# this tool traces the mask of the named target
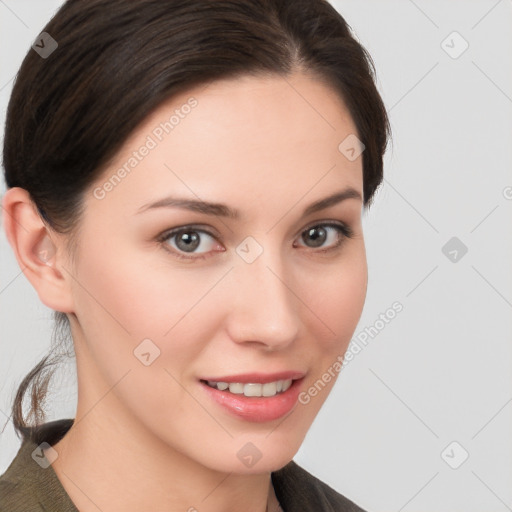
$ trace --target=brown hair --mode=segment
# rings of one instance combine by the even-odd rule
[[[85,192],[109,164],[128,137],[145,118],[165,100],[196,85],[249,74],[287,75],[297,70],[308,72],[331,86],[346,103],[365,149],[363,156],[363,182],[364,204],[368,208],[383,178],[383,157],[391,130],[385,107],[375,85],[375,69],[370,55],[355,38],[343,17],[325,0],[67,0],[42,30],[58,42],[58,47],[44,59],[32,48],[24,59],[14,84],[7,111],[4,141],[3,162],[7,187],[21,187],[27,190],[49,228],[68,235],[69,248],[73,249]],[[23,416],[23,396],[32,387],[30,416],[38,425],[46,418],[42,406],[55,365],[61,356],[56,349],[63,341],[57,340],[56,345],[22,381],[13,403],[12,418],[18,436],[29,436],[30,428]],[[55,311],[56,330],[69,329],[68,316]]]

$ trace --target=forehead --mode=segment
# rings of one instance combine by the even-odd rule
[[[251,204],[264,204],[279,201],[283,204],[298,202],[305,194],[311,200],[346,186],[362,191],[362,158],[351,161],[339,150],[339,145],[347,136],[356,134],[356,128],[346,107],[337,93],[321,81],[303,74],[287,76],[246,76],[235,79],[215,81],[192,88],[164,102],[147,117],[131,135],[109,167],[95,183],[95,187],[110,183],[105,199],[113,207],[118,200],[136,209],[145,203],[171,193],[199,198],[229,202],[242,211]]]

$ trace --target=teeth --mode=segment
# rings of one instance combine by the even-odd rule
[[[277,382],[269,382],[271,383],[266,383],[262,385],[262,396],[274,396],[277,392]]]
[[[238,394],[243,394],[244,390],[244,385],[241,383],[230,383],[229,386],[229,390],[231,393]]]
[[[284,381],[283,382],[282,392],[284,392],[289,389],[290,385],[291,387],[292,380],[289,379]]]
[[[248,397],[254,397],[252,396],[258,397],[262,396],[262,384],[260,383],[248,383],[243,386],[243,394]]]
[[[276,394],[284,392],[289,389],[292,383],[292,379],[288,379],[286,380],[280,380],[263,384],[259,383],[231,383],[211,381],[207,381],[208,385],[222,391],[229,390],[229,392],[236,394],[243,394],[248,397],[266,397],[275,396]]]

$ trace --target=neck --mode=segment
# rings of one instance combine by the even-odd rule
[[[105,401],[94,407],[78,408],[75,422],[65,436],[52,447],[59,453],[52,466],[64,488],[80,512],[90,512],[120,510],[131,512],[143,510],[176,510],[210,512],[233,512],[241,510],[252,512],[273,512],[279,510],[279,505],[273,489],[270,473],[250,474],[224,473],[207,468],[188,458],[152,436],[142,427],[134,428],[123,420],[123,415],[109,408],[108,415]],[[84,410],[90,412],[80,414]]]

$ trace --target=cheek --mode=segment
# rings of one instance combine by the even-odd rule
[[[134,338],[161,337],[186,315],[208,284],[193,272],[166,266],[164,259],[156,258],[152,250],[145,253],[137,252],[133,247],[122,250],[117,247],[107,247],[103,255],[93,254],[82,254],[78,278],[87,286],[87,294],[79,285],[75,291],[80,303],[77,308],[87,311],[90,318],[93,310],[104,322],[127,332]]]
[[[309,314],[307,354],[312,366],[311,374],[299,398],[302,420],[309,425],[327,398],[340,375],[343,358],[360,318],[366,297],[367,277],[367,266],[364,251],[360,251],[354,258],[347,260],[321,280],[311,281],[309,300],[316,306],[311,308],[316,315]]]
[[[212,285],[215,275],[208,279],[202,278],[191,271],[155,265],[155,257],[137,255],[133,249],[124,251],[114,244],[109,247],[105,244],[103,253],[80,254],[80,263],[76,270],[75,309],[83,335],[84,348],[77,347],[77,359],[80,351],[87,364],[94,360],[94,367],[99,371],[89,369],[87,376],[99,382],[104,380],[110,388],[115,385],[115,394],[134,411],[166,415],[164,411],[181,409],[188,403],[187,398],[173,378],[183,382],[191,363],[201,350],[201,343],[194,329],[195,311],[194,306]],[[143,353],[149,353],[150,364],[146,366],[143,362]],[[203,313],[201,319],[208,324]],[[87,387],[91,383],[84,383],[83,388]],[[202,307],[202,313],[208,308]]]
[[[331,267],[321,274],[312,274],[308,280],[303,284],[303,295],[307,298],[304,302],[310,307],[312,314],[308,314],[309,330],[316,333],[315,340],[316,345],[323,354],[331,357],[335,354],[343,353],[348,345],[360,319],[366,297],[367,281],[367,263],[363,244],[355,248],[346,258],[340,258],[340,263]]]
[[[207,336],[200,337],[197,333],[213,328],[212,324],[217,310],[212,303],[212,294],[208,293],[218,279],[218,272],[202,272],[198,269],[172,267],[152,251],[138,252],[133,248],[121,250],[122,245],[113,243],[101,253],[81,254],[77,271],[79,283],[75,288],[75,309],[89,349],[99,364],[109,360],[104,369],[115,379],[122,368],[138,368],[141,364],[136,355],[140,347],[149,347],[150,352],[157,356],[151,366],[171,368],[183,373],[200,351]]]

